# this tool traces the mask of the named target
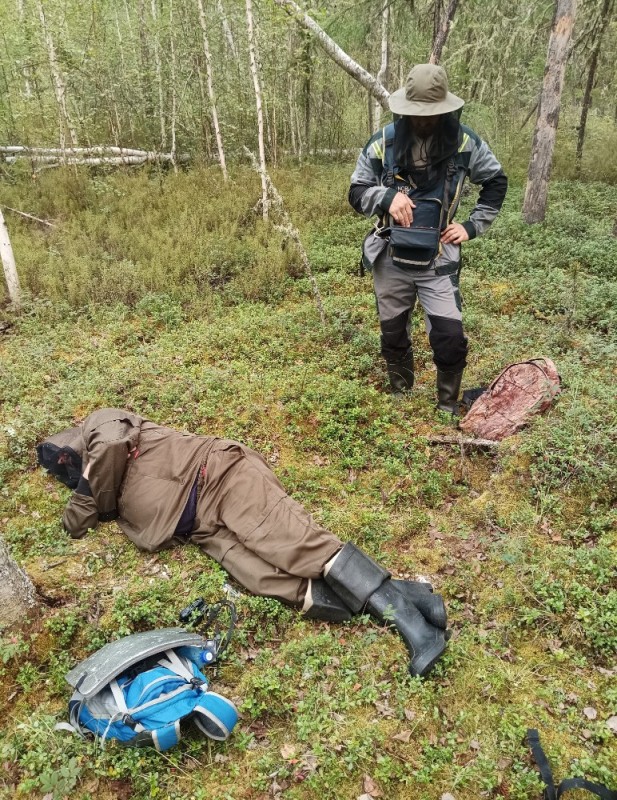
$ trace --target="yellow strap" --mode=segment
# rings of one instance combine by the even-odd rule
[[[469,140],[469,135],[465,133],[463,137],[462,143],[458,151],[459,153],[463,151],[466,145]]]

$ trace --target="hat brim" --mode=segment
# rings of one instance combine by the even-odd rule
[[[390,109],[393,113],[403,116],[434,116],[451,112],[462,108],[464,104],[464,100],[449,92],[443,101],[435,102],[409,101],[406,96],[406,90],[404,87],[390,94],[388,101]]]

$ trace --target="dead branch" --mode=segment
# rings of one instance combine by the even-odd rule
[[[274,2],[284,10],[303,27],[314,35],[316,41],[329,57],[373,95],[385,111],[389,110],[388,101],[389,93],[379,81],[350,57],[294,0],[274,0]]]
[[[56,226],[52,223],[42,219],[30,214],[18,210],[8,206],[4,205],[0,207],[10,211],[28,219],[32,220],[52,228]]]
[[[439,436],[438,435],[425,437],[429,444],[448,444],[479,449],[487,449],[496,450],[500,444],[499,441],[484,439],[477,439],[460,435],[449,435]]]

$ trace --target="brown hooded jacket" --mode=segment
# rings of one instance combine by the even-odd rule
[[[63,524],[72,537],[79,538],[101,521],[116,519],[120,528],[140,549],[152,552],[171,545],[179,521],[200,468],[217,439],[180,432],[151,422],[136,414],[120,409],[101,409],[88,416],[78,428],[84,445],[81,454],[84,471],[89,467],[87,480],[81,479],[64,512]]]

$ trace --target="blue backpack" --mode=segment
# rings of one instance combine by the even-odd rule
[[[69,702],[69,724],[61,723],[57,728],[70,730],[84,736],[90,731],[103,742],[113,738],[129,746],[153,746],[161,752],[179,743],[182,727],[190,721],[203,735],[216,740],[227,740],[238,719],[238,713],[233,703],[215,692],[210,691],[208,680],[201,670],[204,665],[215,663],[216,655],[212,641],[180,628],[170,628],[134,634],[108,644],[71,670],[65,678],[75,690]]]

